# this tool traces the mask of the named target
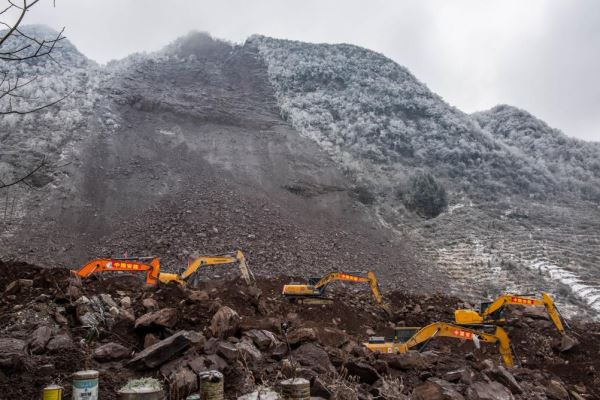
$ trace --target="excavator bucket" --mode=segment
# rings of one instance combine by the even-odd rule
[[[579,341],[575,338],[569,336],[565,334],[566,335],[562,335],[561,344],[560,342],[559,350],[560,352],[564,352],[569,350],[578,345]]]

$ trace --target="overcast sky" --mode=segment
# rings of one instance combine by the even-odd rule
[[[36,7],[29,17],[28,23],[43,23],[55,28],[66,27],[66,35],[88,57],[102,63],[139,51],[154,51],[191,30],[206,31],[217,37],[240,43],[253,33],[312,42],[351,43],[378,51],[407,67],[431,89],[465,112],[484,110],[501,103],[514,105],[525,109],[571,136],[600,142],[600,0],[413,0],[380,1],[246,0],[233,1],[165,0],[58,0],[54,9],[49,0],[43,0],[46,4]]]

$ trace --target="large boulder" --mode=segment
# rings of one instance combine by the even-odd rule
[[[351,339],[347,333],[339,329],[326,327],[318,329],[318,339],[319,343],[325,346],[337,348],[341,348],[343,346],[347,343],[351,341]]]
[[[25,357],[25,350],[26,344],[23,340],[11,338],[0,338],[0,367],[5,368],[13,368],[18,365],[21,364]]]
[[[569,395],[562,383],[556,380],[550,380],[550,382],[546,385],[545,392],[548,398],[554,400],[565,400],[569,399]]]
[[[454,385],[451,383],[442,379],[436,378],[429,378],[426,383],[430,385],[430,387],[437,387],[436,393],[439,393],[441,400],[465,400],[464,396],[458,391],[458,386]],[[427,397],[422,398],[426,399]]]
[[[273,333],[267,330],[252,329],[243,333],[243,336],[247,337],[262,351],[264,351],[276,347],[280,343]]]
[[[380,358],[386,361],[391,368],[399,370],[426,370],[431,368],[431,363],[422,353],[412,350],[405,353],[395,354],[382,354]]]
[[[152,333],[149,333],[144,336],[144,341],[143,345],[144,349],[149,347],[159,342],[160,340],[160,338],[156,335]]]
[[[160,373],[169,384],[169,391],[172,398],[186,398],[187,395],[190,394],[198,389],[198,385],[196,372],[191,369],[190,364],[192,361],[199,357],[197,353],[194,349],[189,349],[183,356],[163,364],[160,368]]]
[[[240,353],[236,345],[226,341],[219,341],[216,347],[216,354],[222,357],[226,360],[231,363],[238,359]]]
[[[95,349],[93,355],[94,359],[101,362],[105,362],[118,360],[128,358],[131,354],[130,350],[124,346],[114,342],[110,342],[103,345]]]
[[[160,327],[173,328],[178,321],[178,311],[174,308],[164,308],[157,311],[147,313],[138,318],[135,322],[135,329],[147,328],[156,327]]]
[[[239,315],[232,308],[225,306],[221,306],[218,310],[214,315],[211,321],[209,329],[213,337],[224,338],[234,335],[238,328],[239,327],[240,319]]]
[[[46,346],[50,340],[52,335],[52,329],[49,327],[44,325],[39,327],[32,333],[31,338],[29,342],[29,351],[33,354],[39,354],[45,351]]]
[[[216,338],[208,338],[203,345],[203,349],[205,354],[216,354],[219,343],[223,340]]]
[[[201,335],[196,332],[190,331],[179,331],[173,335],[143,350],[126,364],[130,367],[139,370],[156,368],[169,360],[182,353],[187,349],[201,341]]]
[[[310,343],[305,343],[293,351],[294,358],[300,365],[308,367],[319,373],[325,373],[332,372],[335,370],[329,359],[327,352],[314,344]]]
[[[273,332],[279,331],[281,326],[282,321],[280,318],[272,317],[263,317],[253,316],[251,317],[243,318],[239,326],[240,330],[244,331],[248,331],[253,329],[266,330]]]
[[[345,363],[344,366],[350,376],[356,376],[361,383],[366,383],[370,385],[374,383],[380,378],[379,374],[376,369],[371,366],[365,362],[354,360]]]
[[[545,308],[541,307],[525,307],[523,308],[522,309],[522,313],[524,317],[528,317],[533,319],[542,320],[549,320],[549,316]]]
[[[411,399],[416,400],[464,400],[463,395],[459,393],[452,384],[443,380],[434,378],[430,378],[428,381],[416,387],[413,391]]]
[[[327,348],[328,355],[331,362],[335,367],[340,367],[350,358],[349,354],[341,349],[333,348]]]
[[[301,343],[316,341],[317,335],[316,330],[313,328],[306,327],[303,327],[292,330],[287,336],[288,342],[293,345]]]
[[[374,395],[374,398],[379,399],[407,400],[409,400],[409,398],[401,392],[404,390],[404,385],[400,384],[393,379],[380,379],[372,385],[370,393]],[[325,397],[329,398],[330,396]]]
[[[65,333],[54,336],[47,344],[46,347],[48,351],[55,353],[70,350],[74,348],[74,344],[72,338],[68,334]]]
[[[187,290],[186,293],[188,299],[195,302],[205,302],[209,300],[210,298],[208,292],[207,292],[203,290]]]
[[[241,341],[235,345],[236,349],[239,351],[241,358],[247,362],[247,363],[254,364],[262,361],[263,357],[259,349],[255,346],[251,340],[246,339]]]
[[[4,291],[4,295],[7,296],[16,294],[25,289],[30,288],[33,286],[33,280],[27,279],[17,279],[7,285]]]
[[[104,293],[99,295],[99,297],[102,302],[105,306],[105,308],[109,310],[113,308],[114,308],[118,309],[119,307],[110,294],[106,294]]]
[[[159,305],[158,303],[155,299],[151,298],[146,298],[142,300],[142,304],[144,308],[145,308],[147,312],[151,312],[155,311],[159,309]]]
[[[172,374],[168,377],[170,383],[169,387],[172,398],[184,398],[188,395],[198,390],[198,382],[196,374],[190,369],[185,367],[178,370]]]
[[[510,390],[501,384],[497,382],[475,382],[467,388],[465,394],[467,400],[515,400]]]
[[[499,382],[510,389],[513,394],[519,394],[523,393],[523,390],[512,374],[502,366],[494,366],[493,368],[482,371],[492,380]]]

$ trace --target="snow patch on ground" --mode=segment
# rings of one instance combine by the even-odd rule
[[[579,297],[592,308],[600,313],[600,288],[583,283],[578,275],[552,263],[545,260],[537,259],[528,264],[528,267],[534,270],[539,271],[549,276],[552,280],[557,281],[566,285],[571,289],[575,296]]]
[[[457,203],[457,204],[449,206],[448,208],[448,212],[451,216],[455,210],[465,207],[465,204],[463,203]]]

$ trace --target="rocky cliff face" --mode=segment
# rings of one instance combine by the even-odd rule
[[[0,258],[16,258],[49,265],[75,266],[99,255],[156,253],[167,268],[178,269],[190,253],[221,253],[239,247],[245,250],[258,273],[318,274],[333,269],[376,270],[390,285],[428,290],[439,281],[452,280],[455,294],[473,299],[507,290],[550,290],[580,315],[600,306],[595,269],[600,253],[600,216],[597,205],[598,145],[569,139],[519,110],[503,107],[469,116],[446,103],[404,68],[377,53],[349,45],[317,45],[255,36],[238,46],[195,33],[185,36],[156,54],[137,54],[101,67],[92,63],[65,41],[59,63],[37,64],[11,74],[39,74],[40,84],[30,86],[34,99],[22,99],[21,107],[69,94],[59,106],[33,115],[0,117],[0,177],[9,181],[46,155],[49,165],[28,182],[35,189],[22,185],[1,194]],[[432,173],[450,192],[450,208],[436,219],[425,221],[403,207],[401,194],[409,177],[421,169]]]

